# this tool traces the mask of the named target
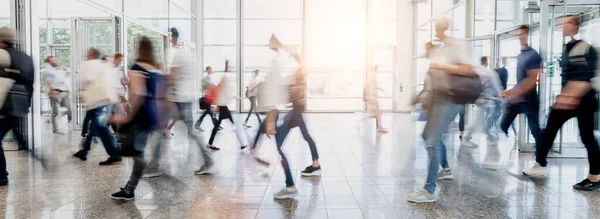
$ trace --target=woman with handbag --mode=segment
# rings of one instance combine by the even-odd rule
[[[428,202],[435,202],[435,191],[437,179],[451,179],[452,175],[448,163],[446,156],[446,149],[442,139],[442,135],[447,132],[449,125],[458,113],[458,109],[463,99],[471,100],[479,96],[480,90],[474,89],[473,93],[464,93],[462,89],[471,85],[476,88],[480,83],[478,78],[471,65],[469,56],[465,54],[464,49],[456,40],[450,37],[446,36],[444,32],[448,30],[449,24],[448,19],[442,18],[435,23],[436,35],[439,40],[445,44],[442,47],[434,49],[431,55],[430,62],[431,90],[432,94],[430,106],[428,110],[427,121],[423,134],[429,159],[428,164],[428,173],[424,187],[413,193],[406,196],[407,201],[419,203]],[[440,171],[440,165],[444,168]]]
[[[132,136],[130,136],[134,141],[132,145],[123,145],[130,147],[134,161],[132,173],[128,182],[120,191],[111,195],[112,199],[131,200],[135,198],[134,191],[138,184],[143,172],[146,167],[146,163],[144,160],[144,151],[150,133],[155,130],[158,123],[157,114],[157,82],[159,75],[156,69],[156,63],[153,46],[151,40],[147,37],[142,37],[138,49],[138,56],[129,73],[130,79],[130,91],[129,96],[131,107],[129,115],[115,115],[110,119],[110,123],[123,125],[126,124],[132,128]]]
[[[258,88],[259,86],[258,77],[260,73],[260,72],[257,68],[254,73],[254,75],[250,82],[246,88],[246,96],[249,100],[251,105],[244,123],[243,126],[250,128],[251,127],[247,123],[252,113],[253,112],[254,112],[260,124],[262,123],[261,119],[259,115],[256,111],[257,103]]]

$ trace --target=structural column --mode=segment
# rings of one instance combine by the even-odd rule
[[[394,112],[409,113],[412,111],[412,100],[414,96],[413,81],[414,73],[412,70],[413,60],[412,56],[413,54],[414,38],[413,34],[414,24],[414,4],[407,1],[398,1],[397,8],[397,36],[396,59],[394,88],[395,92],[394,99]]]

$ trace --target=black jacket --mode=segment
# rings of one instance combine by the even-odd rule
[[[14,84],[6,98],[5,102],[0,110],[0,114],[6,116],[23,116],[27,114],[31,105],[31,97],[33,93],[34,74],[35,72],[32,58],[25,53],[16,49],[13,47],[4,48],[10,56],[11,62],[10,66],[7,71],[6,69],[0,69],[0,77],[10,78],[16,81]]]

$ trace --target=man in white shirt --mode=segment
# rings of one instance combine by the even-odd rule
[[[59,62],[54,56],[50,56],[45,59],[45,62],[48,64],[46,68],[42,70],[42,78],[46,85],[48,89],[48,95],[51,102],[51,108],[52,110],[51,117],[53,133],[61,134],[65,134],[65,132],[58,129],[56,118],[58,116],[60,107],[65,107],[67,110],[66,114],[69,122],[71,121],[72,117],[69,94],[70,96],[70,87],[68,83],[68,76],[66,71],[62,69],[59,69]]]
[[[126,99],[127,91],[126,82],[127,80],[122,69],[121,62],[122,64],[123,56],[121,53],[116,53],[113,58],[110,62],[106,63],[108,66],[112,74],[110,77],[114,77],[115,81],[116,91],[120,101],[113,105],[113,114],[124,114],[129,108],[127,97]],[[112,124],[113,131],[117,132],[117,126]]]
[[[166,76],[167,80],[171,83],[167,94],[167,98],[176,108],[176,115],[173,122],[180,120],[185,123],[189,137],[193,138],[200,149],[204,159],[204,164],[199,168],[201,169],[195,171],[195,174],[199,175],[207,173],[214,163],[208,150],[204,144],[204,139],[200,134],[194,131],[193,116],[193,111],[192,113],[194,97],[192,88],[194,81],[193,74],[195,74],[193,64],[190,53],[185,48],[181,48],[178,44],[179,31],[175,28],[171,28],[171,39],[173,55],[170,71],[170,74]]]
[[[100,138],[106,150],[110,157],[105,161],[98,163],[101,165],[109,165],[121,161],[120,151],[118,150],[116,140],[110,131],[107,124],[106,125],[107,114],[114,103],[118,102],[118,95],[116,91],[116,79],[106,64],[103,63],[99,58],[100,55],[98,50],[94,48],[89,48],[87,55],[87,61],[83,62],[81,66],[81,84],[83,89],[89,89],[93,81],[103,78],[108,96],[112,103],[103,104],[94,108],[88,108],[87,115],[91,117],[89,128],[90,130],[83,143],[83,149],[73,155],[83,160],[87,160],[87,153],[89,152],[93,138],[96,137]]]

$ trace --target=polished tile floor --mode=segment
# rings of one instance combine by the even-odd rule
[[[559,218],[600,218],[600,192],[574,192],[570,185],[586,177],[587,161],[583,159],[551,159],[551,175],[545,179],[534,180],[521,176],[520,170],[532,164],[532,154],[518,154],[513,136],[502,139],[498,149],[504,168],[491,170],[481,168],[481,163],[489,152],[482,136],[476,136],[475,141],[483,145],[475,149],[460,148],[457,134],[447,135],[448,156],[454,172],[454,179],[439,182],[436,194],[439,201],[429,204],[413,204],[405,201],[404,196],[422,186],[425,178],[427,157],[420,134],[423,124],[414,122],[413,116],[404,114],[384,115],[384,124],[391,132],[387,134],[376,135],[373,120],[362,120],[362,114],[306,114],[311,134],[317,143],[323,169],[322,177],[300,178],[300,171],[311,162],[308,148],[298,130],[291,132],[283,149],[288,154],[300,196],[293,200],[274,201],[272,194],[284,186],[284,176],[278,158],[273,139],[262,138],[259,154],[272,163],[268,168],[259,165],[247,154],[240,152],[238,140],[254,136],[257,126],[255,117],[251,118],[252,129],[241,129],[227,123],[214,142],[223,149],[213,153],[216,163],[213,176],[197,176],[192,173],[202,161],[195,146],[189,144],[183,133],[184,127],[179,123],[175,128],[175,136],[170,142],[161,163],[165,176],[142,180],[136,192],[137,200],[128,202],[111,200],[109,196],[125,184],[132,168],[133,160],[126,158],[122,164],[105,167],[97,163],[107,157],[101,145],[94,145],[88,160],[84,162],[70,156],[78,149],[79,133],[73,132],[66,135],[53,135],[48,123],[43,136],[43,146],[35,150],[35,154],[19,151],[6,152],[10,183],[8,187],[0,188],[0,202],[5,218],[294,218]],[[203,128],[208,130],[213,126],[206,120]],[[236,122],[241,123],[241,115],[236,115]],[[208,139],[209,131],[203,135]]]

